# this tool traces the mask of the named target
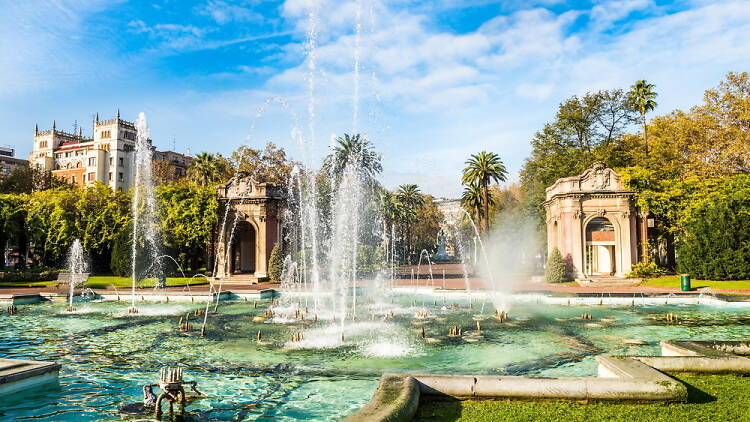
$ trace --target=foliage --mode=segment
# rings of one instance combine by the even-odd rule
[[[427,401],[420,404],[414,420],[435,422],[450,421],[504,421],[508,420],[529,421],[550,421],[563,419],[593,422],[597,421],[620,422],[639,421],[662,422],[685,421],[718,421],[747,420],[747,408],[750,404],[750,395],[746,394],[750,386],[750,378],[732,375],[721,375],[707,376],[678,376],[679,380],[687,385],[688,399],[686,403],[621,403],[613,402],[591,403],[580,403],[569,401],[517,401],[497,400]]]
[[[122,227],[129,225],[130,200],[127,194],[120,192],[113,192],[107,185],[95,184],[85,189],[79,189],[66,187],[37,192],[29,196],[26,205],[26,213],[25,226],[30,240],[35,246],[35,251],[40,250],[42,263],[51,266],[59,265],[63,263],[69,248],[75,239],[80,239],[84,248],[92,257],[93,270],[98,271],[105,269],[110,260],[111,245],[116,235]]]
[[[249,177],[257,183],[268,183],[285,186],[287,184],[291,174],[292,168],[300,164],[287,159],[285,150],[270,142],[265,145],[263,150],[256,149],[243,145],[233,152],[231,156],[231,161],[238,175],[242,177]]]
[[[0,194],[0,244],[4,248],[8,241],[20,247],[22,255],[26,252],[25,246],[26,244],[26,231],[24,228],[24,223],[26,216],[26,202],[28,199],[28,195],[18,195]],[[4,254],[0,252],[0,269],[5,265]]]
[[[359,134],[350,135],[345,133],[344,136],[336,138],[336,143],[331,154],[324,159],[323,168],[337,179],[341,176],[348,165],[353,165],[365,175],[369,184],[373,184],[377,175],[382,172],[381,156],[373,150],[373,146],[369,140]]]
[[[132,247],[131,231],[126,228],[122,228],[119,232],[113,242],[110,263],[110,269],[113,274],[123,277],[132,277],[132,267],[131,263]]]
[[[18,166],[6,177],[0,181],[0,193],[17,194],[24,193],[28,193],[60,187],[68,185],[65,181],[54,177],[50,171],[46,171],[30,166]]]
[[[414,223],[412,223],[411,230],[413,250],[416,257],[422,250],[426,250],[431,253],[435,252],[437,241],[437,237],[440,227],[444,220],[444,216],[439,210],[432,195],[423,195],[422,204],[415,209],[416,218]]]
[[[710,190],[704,190],[700,198],[695,198],[689,203],[689,207],[682,221],[683,231],[678,247],[678,271],[692,274],[698,278],[724,280],[750,279],[750,175],[741,175],[724,179]]]
[[[490,207],[489,186],[492,182],[504,182],[507,178],[507,171],[498,154],[482,151],[480,153],[471,155],[469,159],[465,162],[466,166],[463,171],[461,183],[465,185],[477,185],[481,190],[482,216],[485,230],[488,234],[490,225],[488,216]]]
[[[633,265],[631,271],[626,277],[633,278],[640,278],[655,277],[664,275],[668,272],[652,261],[647,262],[640,262]]]
[[[200,152],[193,160],[187,172],[188,180],[200,186],[214,186],[228,181],[233,172],[231,163],[220,154]]]
[[[46,270],[42,271],[31,271],[9,272],[6,273],[0,278],[0,282],[8,284],[13,283],[32,283],[44,281],[53,281],[57,279],[59,272],[51,270]]]
[[[201,256],[205,256],[211,248],[211,238],[214,226],[218,218],[218,202],[214,189],[209,186],[202,186],[192,183],[178,183],[165,185],[158,187],[156,193],[159,202],[160,222],[165,245],[173,250],[175,254],[191,261],[180,263],[183,268],[191,268],[195,271],[199,265],[198,261]]]
[[[632,85],[628,94],[628,99],[631,107],[639,113],[641,117],[641,121],[643,128],[643,134],[645,150],[646,155],[649,155],[648,133],[647,128],[646,113],[655,109],[657,105],[655,99],[658,94],[652,90],[656,86],[644,80],[638,80]]]
[[[613,168],[628,166],[634,164],[633,152],[642,140],[624,136],[626,129],[635,121],[635,113],[625,94],[620,89],[586,94],[582,97],[574,96],[560,104],[555,119],[535,134],[531,142],[532,150],[531,156],[526,160],[520,173],[523,205],[529,215],[534,217],[541,231],[545,223],[544,210],[541,205],[545,200],[545,189],[560,178],[580,174],[595,162],[600,161]]]
[[[268,266],[268,272],[269,278],[271,282],[276,283],[280,282],[283,269],[283,256],[281,247],[279,243],[276,243],[272,249],[269,259]]]
[[[544,281],[547,283],[561,283],[571,281],[570,273],[568,270],[568,265],[560,252],[559,248],[554,248],[548,256],[545,271]]]

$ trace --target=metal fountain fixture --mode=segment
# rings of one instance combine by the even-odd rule
[[[206,396],[196,389],[197,381],[185,381],[183,378],[183,369],[179,368],[160,368],[160,379],[158,383],[149,385],[144,387],[154,387],[158,386],[162,391],[156,400],[155,404],[154,415],[156,419],[161,418],[162,414],[162,408],[161,410],[162,401],[166,399],[169,403],[169,412],[172,416],[174,412],[174,403],[180,404],[180,412],[184,414],[184,409],[186,402],[185,386],[190,387],[198,396]]]

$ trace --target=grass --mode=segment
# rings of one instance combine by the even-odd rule
[[[86,287],[95,288],[105,288],[112,285],[116,287],[131,287],[132,279],[128,277],[108,276],[91,276],[85,284]],[[207,282],[205,278],[201,277],[189,278],[175,277],[173,278],[167,278],[166,283],[168,287],[177,286],[184,286],[188,283],[191,285],[206,284]],[[148,278],[140,281],[137,285],[140,287],[154,287],[156,280],[155,278]]]
[[[132,279],[128,277],[108,276],[90,276],[84,287],[95,288],[106,288],[113,285],[116,287],[131,287]],[[178,286],[184,286],[189,282],[190,285],[198,285],[207,283],[206,279],[202,277],[189,278],[178,277],[166,278],[167,287]],[[58,284],[57,281],[23,282],[8,282],[4,283],[0,280],[0,287],[27,286],[38,287],[53,286]],[[155,278],[150,278],[139,281],[138,287],[154,287],[156,280]]]
[[[638,421],[661,422],[692,421],[750,421],[750,377],[723,375],[721,376],[691,376],[677,377],[688,387],[689,397],[687,403],[620,404],[610,403],[600,403],[584,404],[557,401],[541,402],[517,401],[438,401],[421,403],[414,421],[560,421]]]
[[[725,281],[703,280],[697,280],[693,279],[690,286],[694,289],[707,287],[713,289],[739,289],[750,290],[750,280],[737,280]],[[680,289],[680,276],[661,276],[663,277],[645,279],[641,286],[663,287]]]

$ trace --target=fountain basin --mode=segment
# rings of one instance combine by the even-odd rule
[[[15,359],[0,359],[0,396],[6,397],[12,394],[36,388],[44,384],[55,382],[58,380],[58,373],[61,366],[54,362],[38,361]]]

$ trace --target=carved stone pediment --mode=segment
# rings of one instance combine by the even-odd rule
[[[622,187],[619,186],[619,176],[611,169],[605,167],[603,163],[595,163],[592,167],[585,171],[580,177],[580,189],[585,191],[590,190],[598,191],[599,190],[618,190]]]
[[[266,183],[257,183],[251,177],[235,176],[230,179],[226,184],[220,185],[217,189],[220,198],[225,199],[236,199],[249,200],[263,198],[267,198],[282,199],[284,195],[284,191],[282,187]]]

